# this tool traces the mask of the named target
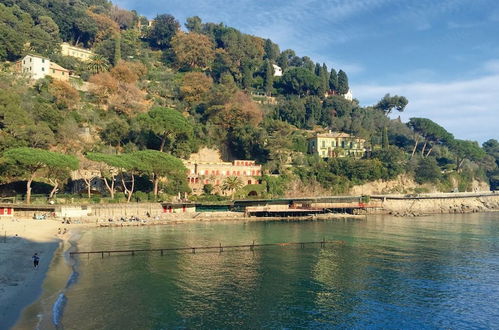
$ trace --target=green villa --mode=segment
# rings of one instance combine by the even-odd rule
[[[329,131],[328,133],[317,133],[316,136],[309,138],[309,153],[318,155],[323,158],[340,157],[350,157],[359,158],[363,157],[366,151],[365,145],[365,140],[342,132],[333,132]]]

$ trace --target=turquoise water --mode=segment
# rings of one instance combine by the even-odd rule
[[[184,253],[122,255],[79,257],[76,269],[79,275],[75,283],[65,289],[45,294],[43,329],[56,322],[68,329],[115,329],[270,328],[499,328],[499,213],[484,214],[452,215],[412,218],[373,217],[363,221],[292,222],[219,222],[182,224],[150,227],[100,228],[86,231],[78,242],[78,250],[87,250],[197,246],[261,243],[331,240],[339,240],[344,243],[305,247],[269,247],[237,251]],[[58,264],[46,279],[53,286],[68,279],[68,267]],[[49,304],[58,317],[48,316]],[[25,323],[34,313],[30,316],[24,313]]]

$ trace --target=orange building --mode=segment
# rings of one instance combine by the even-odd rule
[[[222,188],[224,181],[227,177],[238,177],[244,185],[259,183],[257,177],[262,176],[262,167],[251,160],[235,160],[232,162],[217,162],[195,161],[188,160],[190,161],[183,161],[188,170],[187,176],[189,185],[195,195],[203,192],[202,190],[204,185],[209,184],[213,185],[215,192],[222,192]]]

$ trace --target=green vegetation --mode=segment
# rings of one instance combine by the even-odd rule
[[[2,194],[13,194],[5,187],[15,187],[15,193],[24,193],[17,183],[26,180],[26,201],[31,199],[31,184],[45,183],[48,197],[52,199],[57,191],[67,191],[79,180],[83,182],[87,199],[117,201],[156,200],[189,191],[186,180],[186,170],[181,161],[203,146],[219,148],[234,158],[257,160],[264,168],[261,184],[244,187],[240,179],[228,177],[220,188],[231,196],[246,196],[251,193],[258,196],[277,197],[285,195],[293,185],[319,186],[330,193],[346,193],[351,186],[377,180],[388,180],[404,174],[414,177],[417,182],[436,186],[443,190],[470,189],[473,180],[488,180],[494,190],[499,187],[499,142],[490,139],[481,148],[476,142],[459,140],[436,123],[424,118],[413,118],[406,124],[388,117],[392,111],[404,111],[408,103],[406,97],[386,94],[376,105],[364,107],[343,97],[349,90],[348,75],[340,68],[329,68],[289,49],[282,51],[272,40],[246,34],[223,24],[204,22],[196,16],[187,19],[184,33],[179,22],[169,14],[159,14],[152,24],[135,12],[122,9],[105,0],[56,1],[0,0],[0,60],[4,62],[0,75],[0,141]],[[324,159],[308,154],[308,138],[325,129],[347,133],[366,140],[367,152],[363,159]],[[68,83],[47,77],[30,84],[24,75],[14,73],[14,63],[27,54],[42,55],[70,70],[73,75]],[[59,54],[61,41],[91,49],[95,55],[87,62]],[[97,172],[106,190],[105,196],[96,196],[92,181]],[[205,185],[203,198],[222,201],[224,197],[213,195],[214,186]],[[283,76],[274,76],[274,64],[283,70]]]

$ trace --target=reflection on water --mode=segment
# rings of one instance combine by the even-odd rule
[[[498,302],[499,294],[499,213],[439,216],[407,219],[387,217],[370,218],[366,221],[312,222],[197,223],[156,227],[103,228],[87,231],[79,243],[80,250],[205,246],[259,243],[331,240],[342,240],[344,244],[331,244],[324,247],[273,247],[234,251],[191,253],[151,253],[132,256],[81,256],[78,282],[66,292],[68,300],[63,319],[64,329],[159,329],[182,328],[363,328],[368,327],[391,328],[491,328],[499,324]]]

